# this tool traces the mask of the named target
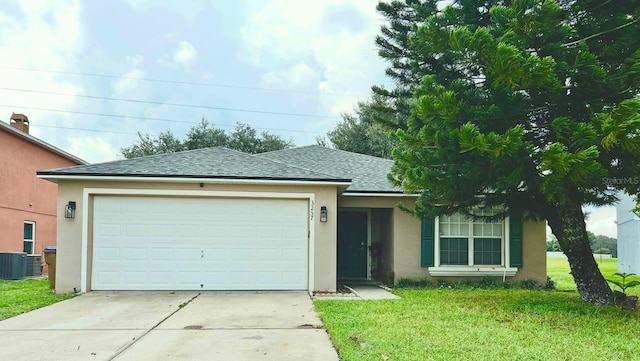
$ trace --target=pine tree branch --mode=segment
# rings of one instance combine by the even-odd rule
[[[607,34],[611,32],[616,31],[631,25],[635,23],[639,20],[640,20],[640,17],[639,17],[625,24],[616,27],[609,30],[594,34],[578,40],[572,42],[566,43],[561,46],[566,47],[572,46],[584,41],[600,36]]]
[[[613,0],[609,0],[607,1],[606,1],[596,6],[589,11],[592,12],[606,5],[612,1]]]

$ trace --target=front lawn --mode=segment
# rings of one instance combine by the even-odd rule
[[[48,287],[48,279],[44,278],[37,279],[9,280],[0,280],[0,320],[8,318],[64,300],[73,297],[73,294],[57,295]]]
[[[315,306],[341,356],[343,361],[372,360],[542,360],[635,360],[640,354],[640,313],[626,312],[614,307],[600,307],[583,304],[576,292],[560,292],[493,289],[489,290],[455,289],[427,289],[423,290],[394,290],[403,299],[371,301],[315,300]]]
[[[567,290],[576,291],[576,287],[573,278],[570,273],[570,269],[567,259],[563,257],[547,257],[547,275],[555,281],[557,289],[567,291]],[[617,258],[600,258],[596,255],[595,257],[601,272],[606,279],[610,279],[619,280],[619,278],[612,275],[617,272]],[[640,286],[628,289],[626,293],[633,295],[640,295]],[[636,276],[628,279],[629,280],[640,280],[640,277]],[[616,290],[617,288],[611,284],[612,289]]]

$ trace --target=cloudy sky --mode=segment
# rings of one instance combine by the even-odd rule
[[[238,121],[291,139],[299,146],[313,144],[316,136],[324,134],[334,126],[342,113],[351,111],[357,101],[367,99],[372,85],[389,83],[384,75],[385,63],[377,57],[374,40],[383,19],[375,10],[376,0],[333,0],[311,1],[272,0],[186,1],[132,0],[88,1],[3,0],[0,7],[0,120],[8,122],[12,112],[28,114],[31,124],[31,134],[90,162],[102,162],[120,158],[119,149],[134,142],[139,131],[155,135],[168,129],[180,137],[203,117],[220,128],[231,130]],[[597,234],[615,235],[615,211],[611,208],[592,210],[588,227]]]

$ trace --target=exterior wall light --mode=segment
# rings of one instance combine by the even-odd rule
[[[320,217],[320,222],[327,222],[328,216],[327,207],[325,206],[321,206]]]
[[[65,205],[65,214],[64,212],[65,218],[73,219],[74,217],[75,219],[76,203],[75,201],[69,201],[67,205]]]

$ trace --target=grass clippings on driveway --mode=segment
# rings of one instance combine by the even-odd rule
[[[53,290],[49,289],[47,278],[38,278],[36,279],[10,280],[0,280],[0,320],[5,319],[46,306],[75,296],[70,294],[55,295]]]
[[[315,306],[341,356],[343,361],[375,360],[450,360],[635,360],[640,354],[640,313],[626,312],[614,307],[598,307],[582,303],[577,293],[494,289],[488,290],[429,289],[425,290],[395,290],[401,300],[372,301],[315,300]]]

